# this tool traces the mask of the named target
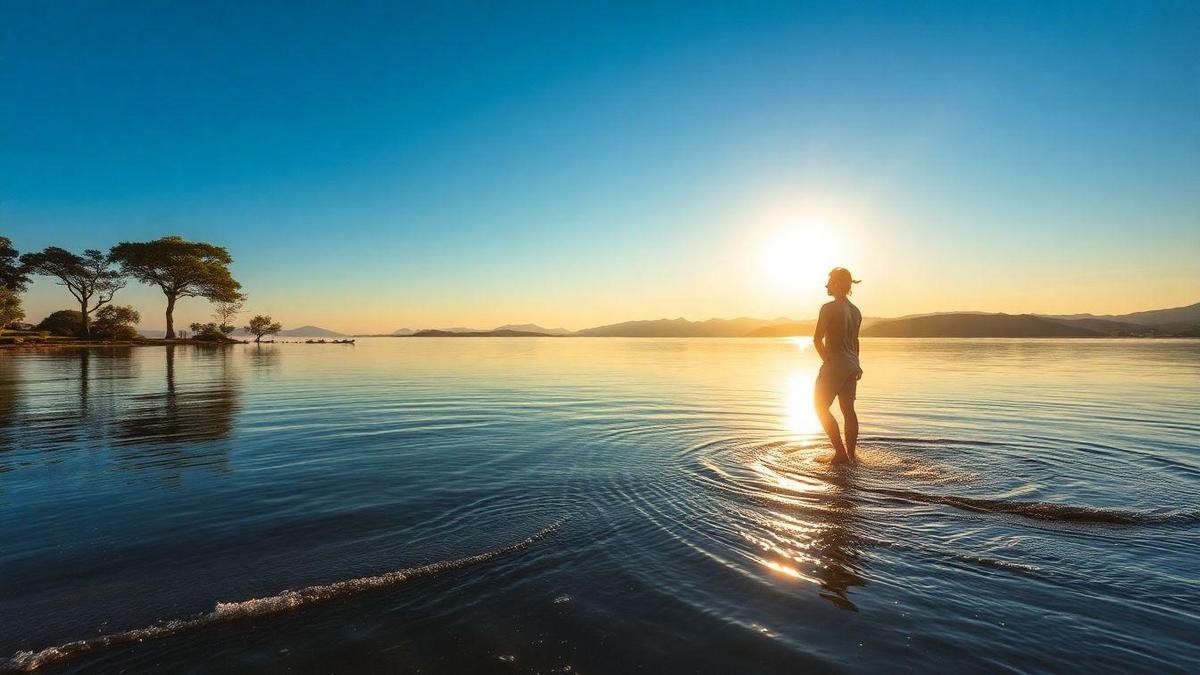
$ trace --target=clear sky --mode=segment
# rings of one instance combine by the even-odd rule
[[[574,328],[647,317],[814,317],[827,267],[841,263],[864,280],[854,296],[869,317],[947,310],[1120,313],[1200,301],[1200,4],[1193,2],[731,2],[727,3],[451,2],[12,2],[0,3],[0,229],[22,252],[54,244],[77,251],[172,234],[226,245],[255,312],[269,313],[288,326],[314,324],[345,331],[532,322]],[[31,320],[72,304],[66,292],[41,278],[24,298]],[[162,328],[162,294],[133,286],[117,297],[141,310],[145,328]],[[181,302],[177,326],[208,315],[204,301]]]

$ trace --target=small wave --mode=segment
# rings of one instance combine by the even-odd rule
[[[39,650],[18,652],[8,659],[0,662],[0,672],[29,672],[44,666],[112,647],[166,637],[226,621],[271,615],[291,611],[306,605],[373,590],[383,589],[414,578],[428,576],[481,564],[512,554],[551,534],[562,526],[563,521],[558,521],[519,541],[469,556],[440,561],[420,566],[396,570],[379,575],[346,580],[324,585],[311,586],[295,590],[286,590],[276,595],[226,603],[218,602],[212,611],[187,619],[172,620],[149,626],[67,643]]]
[[[895,436],[864,436],[859,439],[861,443],[876,442],[888,444],[917,445],[962,446],[1008,447],[1010,443],[995,441],[989,441],[977,439],[940,438],[903,437]]]
[[[936,495],[910,491],[879,488],[874,488],[867,491],[897,498],[935,504],[940,504],[971,511],[1014,514],[1036,519],[1067,522],[1132,525],[1157,524],[1187,524],[1200,523],[1200,512],[1152,513],[1128,510],[1110,509],[1045,502],[1029,502],[999,499],[974,498],[950,495]]]

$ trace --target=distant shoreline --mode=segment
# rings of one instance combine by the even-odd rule
[[[358,334],[350,336],[356,338],[478,338],[482,337],[519,338],[618,339],[691,339],[752,340],[788,339],[800,338],[811,339],[812,335],[754,336],[702,336],[636,335],[630,336],[608,335],[554,335],[548,334],[526,335],[497,335],[481,332],[477,333],[460,333],[440,335],[416,335]],[[1016,340],[1039,339],[1072,340],[1142,340],[1147,339],[1164,340],[1177,340],[1200,339],[1200,335],[1097,335],[1064,335],[1060,336],[1040,335],[1017,336],[991,335],[966,336],[944,335],[910,336],[872,336],[864,335],[863,339],[878,340],[900,339],[909,340],[927,339],[931,340],[946,339],[1011,339]]]
[[[188,339],[163,340],[159,339],[150,339],[142,341],[59,340],[42,342],[0,342],[0,351],[31,351],[63,349],[189,346],[218,347],[237,345],[255,345],[253,341],[216,342]],[[524,338],[528,339],[545,338],[670,340],[714,339],[719,340],[758,340],[812,338],[806,335],[772,337],[756,336],[623,336],[527,335],[491,335],[475,333],[462,334],[407,336],[375,335],[356,335],[355,338],[405,338],[416,337],[438,339],[499,338]],[[1173,336],[1169,335],[1125,336],[1095,335],[1091,336],[863,336],[869,340],[1074,340],[1084,341],[1107,340],[1200,340],[1200,336]],[[307,344],[300,341],[274,342],[260,344]]]
[[[1087,315],[1052,316],[1048,315],[975,312],[947,312],[890,318],[864,317],[860,333],[865,337],[991,338],[1078,337],[1200,337],[1200,302],[1189,306],[1106,317]],[[673,319],[637,320],[571,331],[545,328],[536,324],[510,324],[489,330],[477,330],[458,327],[414,331],[403,329],[387,334],[357,334],[353,337],[690,337],[805,337],[813,335],[816,320],[762,319],[746,317],[692,321],[680,317]]]

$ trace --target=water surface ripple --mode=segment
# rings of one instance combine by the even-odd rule
[[[816,360],[799,340],[579,339],[365,339],[356,344],[99,349],[0,353],[0,660],[4,668],[86,672],[120,670],[622,672],[641,669],[711,672],[1039,670],[1200,671],[1200,578],[1200,341],[1168,340],[870,340],[864,344],[861,463],[847,469],[813,461],[828,450],[809,405]]]

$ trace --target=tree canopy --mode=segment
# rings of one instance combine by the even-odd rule
[[[28,279],[25,268],[18,260],[18,251],[11,245],[11,240],[6,237],[0,236],[0,287],[5,288],[15,294],[25,291],[28,283]]]
[[[65,286],[80,305],[82,320],[81,334],[84,338],[90,336],[89,319],[91,313],[112,301],[116,292],[125,286],[125,281],[121,272],[113,267],[111,259],[96,249],[85,250],[82,256],[58,247],[47,247],[44,251],[22,255],[20,259],[30,273],[58,278],[59,285]]]
[[[126,274],[144,283],[158,286],[167,297],[166,320],[167,328],[166,337],[174,338],[173,313],[176,301],[183,297],[203,297],[215,302],[235,302],[241,286],[232,276],[228,267],[233,261],[225,248],[208,243],[187,241],[181,237],[173,235],[148,242],[123,242],[112,248],[111,257],[119,263]]]
[[[213,317],[220,332],[227,335],[231,335],[234,331],[236,327],[231,323],[244,308],[245,303],[248,298],[246,294],[238,293],[233,299],[225,300],[218,300],[213,303],[214,309]]]
[[[247,331],[255,336],[255,343],[261,342],[263,336],[280,332],[282,329],[281,323],[273,322],[271,316],[257,315],[250,320],[249,324],[245,327]]]

